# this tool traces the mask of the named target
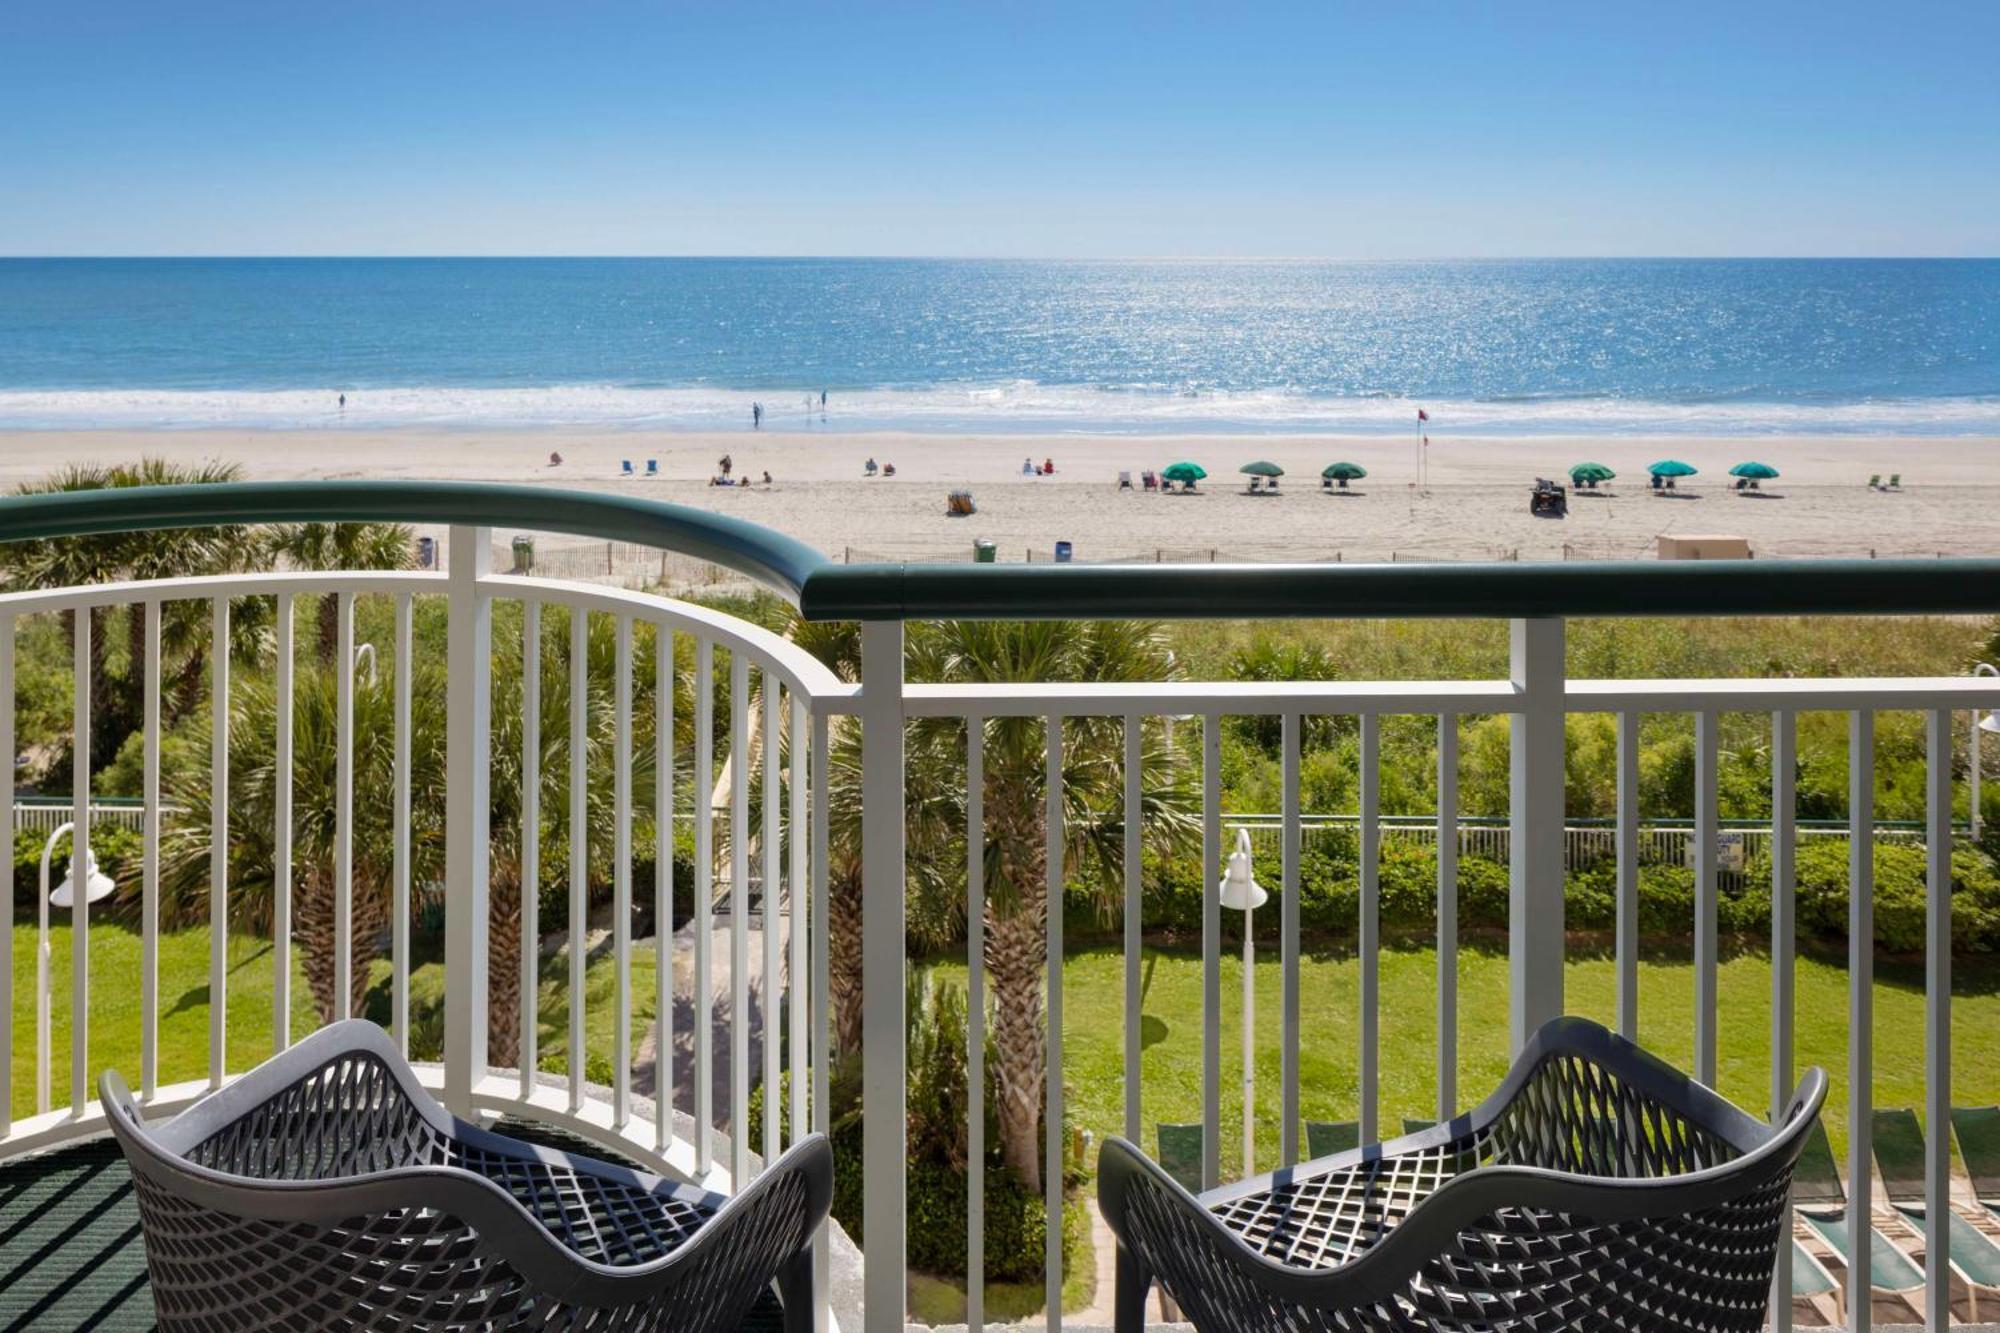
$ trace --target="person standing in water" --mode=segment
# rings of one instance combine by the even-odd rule
[[[346,401],[346,396],[344,392],[339,393],[338,403],[339,409],[344,412]]]
[[[761,429],[761,421],[763,414],[763,408],[760,401],[754,401],[752,407],[753,425],[753,429]]]

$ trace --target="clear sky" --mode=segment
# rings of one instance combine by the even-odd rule
[[[657,254],[1513,256],[1518,255],[2000,255],[2000,2],[1679,0],[1669,4],[1299,0],[1295,3],[867,3],[381,0],[18,1],[0,6],[0,254]]]

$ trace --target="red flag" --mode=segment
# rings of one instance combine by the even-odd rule
[[[1417,417],[1420,422],[1427,422],[1429,417],[1426,410],[1419,408],[1417,413]]]

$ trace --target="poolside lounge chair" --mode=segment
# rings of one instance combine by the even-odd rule
[[[1793,1198],[1798,1216],[1845,1263],[1853,1253],[1846,1211],[1847,1195],[1841,1184],[1825,1127],[1815,1124],[1804,1140],[1793,1179]],[[1869,1244],[1869,1286],[1878,1291],[1900,1296],[1915,1303],[1911,1293],[1920,1292],[1924,1284],[1924,1273],[1878,1228],[1871,1226]]]
[[[1915,1111],[1908,1109],[1877,1109],[1873,1115],[1872,1147],[1890,1204],[1920,1236],[1926,1236],[1924,1136]],[[1947,1249],[1950,1267],[1967,1286],[1971,1322],[1978,1322],[1978,1289],[2000,1290],[2000,1245],[1956,1211],[1946,1207]]]
[[[1309,1121],[1305,1123],[1308,1158],[1316,1159],[1354,1150],[1359,1147],[1359,1127],[1357,1121]]]
[[[1824,1072],[1808,1071],[1786,1116],[1775,1129],[1593,1022],[1561,1017],[1530,1038],[1502,1086],[1477,1109],[1425,1132],[1357,1149],[1194,1196],[1122,1138],[1108,1139],[1099,1158],[1099,1203],[1119,1246],[1116,1311],[1119,1333],[1141,1329],[1147,1290],[1157,1278],[1200,1333],[1413,1333],[1444,1328],[1578,1329],[1603,1327],[1608,1309],[1644,1315],[1630,1326],[1752,1333],[1763,1326],[1794,1161],[1826,1095]]]
[[[1962,1107],[1951,1109],[1951,1122],[1958,1144],[1960,1156],[1971,1182],[1975,1198],[1996,1217],[2000,1217],[2000,1107]]]
[[[105,1071],[99,1086],[108,1121],[132,1170],[159,1323],[165,1333],[232,1328],[365,1328],[411,1333],[478,1328],[613,1329],[626,1333],[726,1333],[776,1280],[788,1333],[812,1329],[812,1240],[828,1211],[834,1175],[826,1137],[808,1136],[731,1198],[590,1158],[511,1140],[455,1118],[425,1092],[385,1032],[366,1020],[347,1020],[322,1029],[163,1124],[147,1125],[119,1074]]]

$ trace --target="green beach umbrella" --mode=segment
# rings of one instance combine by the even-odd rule
[[[1269,478],[1280,477],[1284,475],[1284,470],[1273,462],[1259,460],[1245,464],[1239,469],[1239,473]]]
[[[1698,471],[1695,467],[1683,461],[1668,459],[1655,462],[1648,469],[1650,474],[1657,477],[1682,477],[1696,475]]]
[[[1178,461],[1164,468],[1160,476],[1166,481],[1187,484],[1191,484],[1207,476],[1205,469],[1192,461]]]
[[[1599,462],[1585,461],[1577,464],[1569,469],[1569,475],[1573,482],[1593,484],[1614,479],[1616,474],[1611,468]]]
[[[1745,461],[1730,468],[1730,475],[1757,480],[1775,479],[1780,475],[1777,469],[1765,463],[1754,461]]]
[[[1349,481],[1365,478],[1367,474],[1365,468],[1355,463],[1342,461],[1331,464],[1322,471],[1322,478],[1336,480],[1341,488],[1345,489]]]

